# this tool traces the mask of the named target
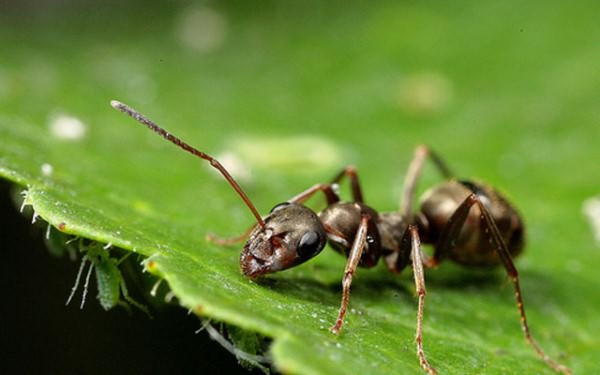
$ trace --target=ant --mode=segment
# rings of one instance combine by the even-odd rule
[[[230,239],[209,238],[218,244],[230,244],[247,239],[240,257],[241,270],[245,276],[252,278],[294,267],[318,255],[328,241],[332,248],[347,257],[342,286],[342,298],[337,318],[330,330],[336,335],[341,331],[348,306],[353,276],[358,266],[372,268],[381,257],[391,272],[398,273],[410,264],[413,270],[418,305],[415,342],[421,367],[429,374],[437,374],[436,369],[429,364],[423,349],[422,324],[426,292],[423,267],[433,268],[446,258],[464,266],[485,268],[502,265],[512,282],[522,330],[526,339],[540,358],[556,371],[571,374],[570,369],[549,357],[532,337],[526,318],[517,270],[512,259],[521,253],[524,245],[524,224],[519,214],[502,195],[490,186],[469,180],[457,180],[440,157],[426,146],[417,147],[405,178],[403,194],[399,212],[380,213],[365,204],[356,170],[353,166],[346,167],[329,183],[316,184],[285,202],[277,204],[264,219],[239,185],[219,161],[187,144],[130,107],[117,101],[110,101],[114,108],[128,115],[184,150],[207,161],[220,172],[246,204],[256,219],[256,223],[241,236]],[[418,212],[413,212],[415,190],[426,158],[431,159],[446,181],[424,192]],[[323,193],[328,204],[319,214],[302,204],[317,193]],[[344,177],[349,180],[353,200],[349,202],[342,202],[335,189]],[[433,257],[427,257],[421,250],[421,242],[434,245]]]

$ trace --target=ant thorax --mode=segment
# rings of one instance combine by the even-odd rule
[[[408,226],[407,220],[398,212],[380,213],[378,225],[382,241],[382,252],[383,258],[388,269],[392,272],[396,273],[401,272],[404,268],[410,264],[410,244],[406,235]]]
[[[351,248],[359,226],[361,222],[362,217],[367,216],[371,219],[367,228],[367,236],[362,255],[359,262],[359,266],[364,267],[372,267],[376,264],[382,253],[381,238],[377,224],[379,216],[375,210],[364,204],[356,202],[340,202],[330,205],[318,215],[327,231],[329,242],[332,248],[348,257]]]

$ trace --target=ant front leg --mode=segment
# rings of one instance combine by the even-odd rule
[[[436,375],[437,371],[428,362],[423,347],[423,336],[422,331],[426,290],[425,285],[422,253],[420,240],[417,227],[410,224],[402,240],[402,246],[406,251],[410,251],[415,284],[416,293],[418,297],[418,308],[415,340],[417,348],[417,354],[422,367],[429,375]]]
[[[332,180],[331,184],[338,184],[344,176],[345,177],[349,178],[354,202],[364,203],[364,201],[358,177],[356,168],[351,165],[346,167]]]
[[[248,228],[243,234],[234,237],[228,238],[222,238],[212,233],[206,234],[206,239],[210,242],[223,246],[227,246],[237,244],[245,241],[256,227],[259,224],[254,224]]]
[[[438,155],[425,145],[420,145],[415,150],[414,155],[407,172],[404,183],[404,188],[400,205],[400,212],[405,219],[412,220],[412,211],[416,186],[420,177],[426,157],[430,157],[439,171],[447,179],[451,179],[453,175],[445,163]]]
[[[337,183],[341,178],[347,175],[351,180],[351,184],[355,200],[362,203],[362,196],[355,168],[351,166],[347,167],[338,174],[331,184],[316,184],[288,200],[287,203],[293,203],[302,204],[305,202],[318,192],[322,192],[325,196],[328,205],[336,203],[340,201],[339,197],[332,187],[332,183]],[[213,234],[208,234],[206,238],[209,241],[217,244],[226,246],[244,242],[256,227],[259,224],[254,224],[246,230],[243,234],[229,238],[221,238]]]
[[[331,184],[316,184],[288,200],[287,203],[293,203],[302,204],[315,194],[321,191],[325,195],[328,205],[338,202],[340,200],[338,196],[331,187]],[[259,224],[254,224],[246,230],[243,234],[229,238],[221,238],[213,234],[207,234],[207,240],[216,244],[225,246],[234,244],[244,242],[256,227]]]
[[[344,319],[349,301],[350,293],[350,288],[352,283],[352,279],[360,260],[366,244],[368,224],[371,219],[371,217],[367,215],[363,215],[352,245],[345,268],[343,280],[343,291],[341,304],[335,324],[330,329],[331,332],[338,335],[344,323]]]
[[[441,234],[439,241],[435,248],[433,262],[438,263],[443,253],[448,253],[454,246],[467,219],[470,210],[475,204],[481,212],[481,220],[484,227],[484,231],[489,235],[489,242],[493,244],[496,252],[512,282],[514,287],[514,293],[520,317],[521,327],[526,339],[538,355],[541,358],[552,368],[556,371],[571,375],[571,370],[565,366],[557,362],[547,355],[533,338],[530,331],[526,317],[523,299],[519,283],[518,271],[515,266],[509,251],[496,224],[494,219],[490,213],[476,193],[472,193],[464,200],[451,217]]]
[[[320,191],[325,195],[328,205],[341,201],[339,197],[332,188],[330,184],[322,184],[324,183],[314,185],[308,189],[298,194],[286,202],[293,203],[302,204],[305,202],[316,193]]]

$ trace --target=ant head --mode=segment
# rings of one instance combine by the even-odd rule
[[[257,226],[251,234],[242,251],[240,263],[244,276],[255,277],[293,267],[304,262],[320,253],[325,245],[327,237],[323,226],[316,213],[304,206],[294,203],[285,202],[275,206],[264,221],[264,226]]]
[[[219,161],[207,154],[191,146],[172,134],[168,132],[146,117],[132,108],[117,101],[111,101],[111,105],[116,109],[126,114],[185,151],[209,162],[211,166],[218,170],[246,204],[254,216],[257,222],[257,226],[250,236],[242,252],[240,261],[242,270],[246,276],[253,277],[293,267],[317,255],[323,248],[327,239],[324,228],[317,215],[311,210],[301,205],[293,203],[283,203],[274,207],[268,217],[263,220],[255,207],[239,185]]]

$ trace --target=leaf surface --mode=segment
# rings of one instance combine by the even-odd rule
[[[287,374],[401,374],[421,372],[414,346],[416,303],[410,272],[391,276],[383,266],[357,272],[344,332],[338,338],[329,333],[339,306],[344,259],[330,250],[303,266],[253,282],[239,272],[239,246],[220,247],[205,240],[206,235],[237,236],[252,224],[252,216],[223,179],[205,164],[174,148],[108,106],[110,99],[125,101],[193,145],[226,161],[262,213],[315,183],[327,181],[346,164],[356,164],[368,204],[382,211],[397,210],[403,177],[416,144],[428,143],[444,157],[460,177],[476,176],[505,191],[526,219],[528,246],[517,263],[532,332],[545,350],[581,374],[596,371],[600,326],[597,316],[600,256],[581,209],[584,200],[598,193],[599,79],[596,73],[598,59],[596,3],[569,5],[554,1],[553,6],[504,2],[496,4],[394,3],[300,6],[287,1],[248,9],[242,4],[220,4],[214,7],[165,9],[143,3],[154,24],[128,18],[125,10],[105,9],[93,15],[76,15],[72,24],[92,25],[79,35],[60,23],[61,14],[39,19],[27,30],[11,19],[0,23],[0,43],[11,50],[0,75],[8,90],[0,90],[0,175],[26,189],[26,200],[42,218],[63,231],[142,254],[152,272],[164,278],[182,305],[199,314],[271,337],[274,365]],[[511,289],[502,271],[474,272],[447,263],[426,273],[428,291],[424,327],[426,353],[439,372],[469,374],[552,373],[523,340]],[[223,23],[203,33],[225,32],[217,45],[200,51],[181,37],[181,22],[199,12]],[[419,192],[440,180],[428,166]],[[575,19],[577,24],[565,29],[563,22]]]

